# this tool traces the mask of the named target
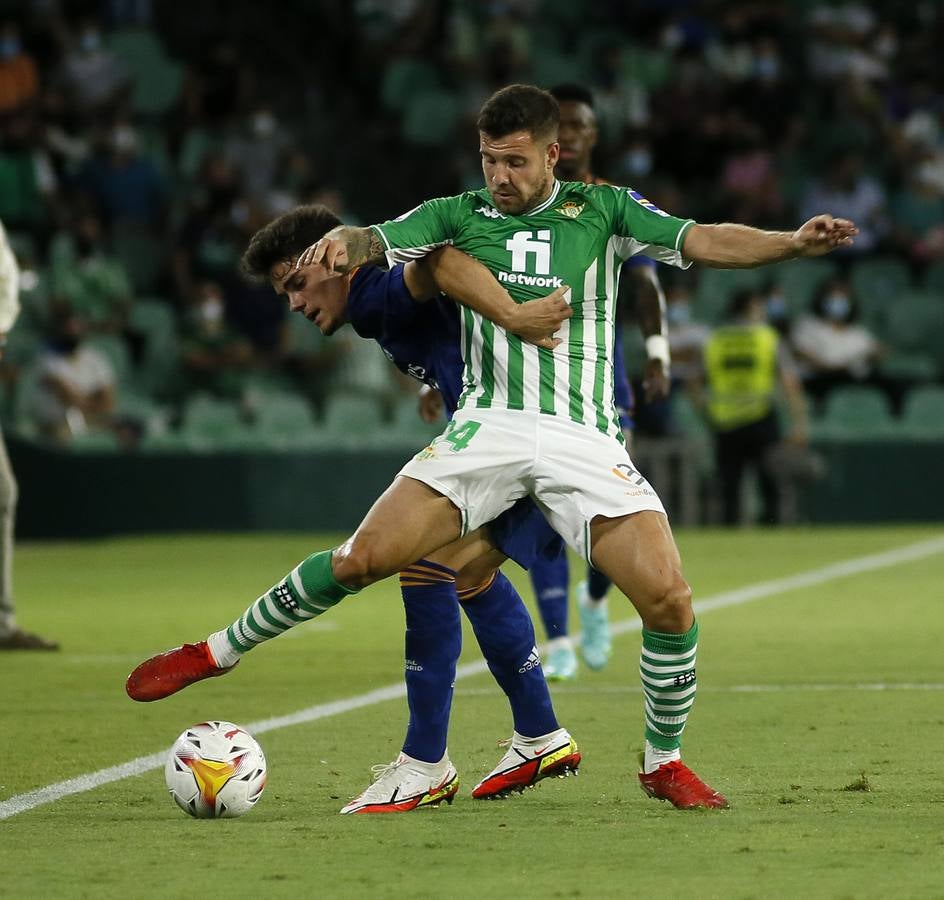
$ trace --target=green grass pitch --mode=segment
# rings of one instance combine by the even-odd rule
[[[390,700],[259,735],[269,760],[270,782],[258,807],[238,821],[191,821],[171,802],[158,769],[0,819],[0,897],[191,898],[285,897],[456,898],[510,897],[869,898],[944,897],[944,664],[943,552],[702,613],[698,699],[685,736],[685,759],[733,803],[727,812],[681,812],[643,796],[634,774],[643,725],[636,664],[639,632],[618,636],[610,667],[554,689],[556,708],[585,754],[579,778],[548,780],[520,797],[491,803],[473,802],[468,791],[502,754],[495,742],[511,733],[505,700],[486,673],[458,681],[449,750],[463,783],[453,807],[398,816],[340,817],[338,808],[368,783],[370,765],[395,758],[407,719],[403,699]],[[316,622],[253,651],[235,672],[155,704],[135,705],[123,695],[124,676],[143,657],[221,627],[307,553],[332,545],[334,535],[183,536],[87,543],[25,545],[18,548],[16,582],[22,625],[62,641],[59,654],[0,654],[0,801],[163,749],[188,725],[212,717],[248,723],[398,683],[402,667],[402,608],[392,579],[347,601]],[[679,533],[679,543],[697,599],[937,537],[939,528],[891,528]],[[613,620],[631,618],[630,606],[613,596]],[[467,631],[463,662],[480,658]],[[524,574],[509,565],[509,573],[528,598]]]

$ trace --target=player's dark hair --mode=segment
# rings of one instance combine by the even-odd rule
[[[559,109],[557,101],[550,93],[532,85],[514,84],[499,90],[488,99],[481,109],[476,123],[478,130],[495,139],[520,131],[528,131],[533,138],[549,138],[556,141],[559,119]]]
[[[240,271],[247,280],[255,282],[264,282],[268,280],[271,268],[277,262],[295,257],[312,244],[316,243],[330,230],[342,224],[339,218],[327,207],[319,204],[300,206],[274,219],[254,234],[240,261]]]
[[[587,105],[590,109],[594,109],[594,100],[592,92],[587,88],[581,85],[574,83],[564,83],[551,88],[550,93],[557,100],[558,104],[566,102],[572,102],[581,103]]]

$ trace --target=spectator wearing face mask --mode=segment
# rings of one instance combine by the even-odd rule
[[[110,363],[100,352],[84,343],[86,326],[83,320],[67,312],[60,321],[49,347],[38,362],[38,384],[33,400],[33,418],[40,434],[56,443],[69,444],[74,437],[84,436],[90,431],[112,430],[115,404],[116,378]]]
[[[198,287],[198,297],[185,321],[182,345],[182,360],[185,382],[184,389],[187,394],[202,391],[227,399],[240,399],[244,387],[246,372],[252,360],[252,348],[248,341],[227,323],[224,294],[218,284],[208,281]]]
[[[799,318],[791,332],[791,340],[805,389],[819,401],[836,385],[874,381],[874,367],[883,352],[883,346],[864,325],[857,323],[858,307],[848,282],[836,277],[823,283],[815,296],[811,313]]]
[[[58,79],[68,98],[73,112],[83,119],[90,120],[98,114],[106,113],[115,108],[130,85],[130,75],[122,61],[105,46],[100,22],[95,17],[83,20],[73,35],[58,74]]]

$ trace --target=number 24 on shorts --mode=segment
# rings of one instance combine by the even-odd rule
[[[467,421],[460,425],[454,420],[449,423],[447,428],[442,435],[442,439],[451,444],[451,451],[458,452],[466,448],[481,426],[480,422],[472,421]]]

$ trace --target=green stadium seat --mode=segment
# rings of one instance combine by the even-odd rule
[[[725,319],[733,294],[737,291],[746,288],[760,289],[771,275],[767,268],[753,269],[725,269],[703,268],[699,275],[699,280],[693,304],[693,314],[697,320],[711,324],[717,324]]]
[[[258,443],[249,427],[242,419],[239,407],[233,402],[217,399],[208,395],[198,394],[188,400],[184,407],[180,435],[193,449],[200,450],[229,449],[242,449]]]
[[[395,408],[392,421],[385,431],[392,442],[401,443],[405,446],[417,448],[423,447],[444,430],[446,421],[441,421],[431,424],[424,423],[418,413],[418,407],[416,398],[404,398]]]
[[[130,380],[131,372],[131,360],[128,345],[121,336],[110,334],[92,334],[85,339],[85,345],[94,349],[105,357],[114,371],[116,382],[119,386],[126,384]]]
[[[796,316],[808,311],[817,288],[826,280],[836,275],[837,267],[834,261],[823,258],[814,258],[791,261],[769,269],[770,278],[782,288],[791,316]]]
[[[81,434],[73,436],[69,446],[75,453],[115,453],[120,449],[117,437],[114,432],[107,430],[94,430]]]
[[[860,314],[863,322],[874,329],[882,330],[887,309],[896,298],[912,288],[912,281],[910,273],[905,263],[898,259],[888,258],[875,258],[860,261],[854,264],[851,274],[851,285],[860,306]]]
[[[410,58],[401,58],[385,66],[380,91],[383,107],[390,112],[397,113],[404,111],[412,104],[416,95],[439,85],[440,81],[436,68],[428,62]]]
[[[849,386],[835,389],[827,396],[823,415],[812,422],[814,436],[836,439],[849,438],[879,438],[896,436],[897,430],[891,415],[887,398],[880,390],[867,386]]]
[[[310,403],[302,395],[283,393],[262,394],[257,400],[256,415],[253,430],[261,443],[272,449],[297,449],[314,447],[326,443],[328,439],[322,430],[316,425]]]
[[[161,241],[146,233],[130,229],[117,229],[112,236],[112,250],[127,272],[136,293],[145,294],[154,289],[164,263],[165,249]]]
[[[938,364],[932,355],[923,353],[894,352],[880,360],[879,367],[881,374],[890,379],[907,382],[933,381],[937,376],[938,370]]]
[[[923,286],[925,290],[938,294],[944,298],[944,260],[940,260],[930,265],[924,275],[923,282]]]
[[[403,111],[401,134],[405,141],[415,147],[442,147],[454,141],[461,113],[460,99],[456,93],[440,88],[428,88],[416,94]]]
[[[908,394],[905,400],[902,417],[902,426],[908,437],[931,438],[944,438],[944,387],[928,385],[912,389]]]
[[[381,404],[375,399],[371,397],[340,393],[328,399],[325,409],[323,427],[333,443],[344,445],[377,444],[384,440],[387,426],[381,422],[382,410]]]
[[[885,315],[885,326],[882,332],[883,339],[896,350],[925,352],[941,360],[944,346],[944,300],[932,294],[915,292],[911,292],[902,295],[888,303]]]
[[[148,340],[155,339],[160,340],[173,339],[177,332],[177,317],[174,309],[169,302],[160,299],[142,298],[134,301],[129,314],[129,324],[131,328],[144,334]]]

